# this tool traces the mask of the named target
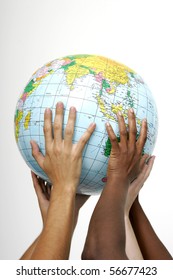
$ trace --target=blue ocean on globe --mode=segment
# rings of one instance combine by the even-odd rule
[[[77,110],[77,116],[74,133],[73,142],[76,143],[84,133],[91,122],[96,122],[96,128],[85,148],[83,154],[83,161],[80,182],[76,193],[91,195],[100,194],[106,182],[106,176],[107,166],[111,149],[111,145],[105,127],[105,123],[109,120],[118,138],[119,136],[117,117],[117,112],[121,111],[127,124],[128,119],[127,114],[129,108],[133,108],[136,115],[137,130],[139,136],[142,120],[146,117],[148,124],[148,131],[147,140],[144,149],[144,153],[152,154],[156,142],[158,127],[158,117],[156,105],[153,97],[148,87],[141,77],[133,70],[126,66],[111,59],[100,56],[86,55],[71,55],[53,60],[37,70],[32,76],[23,91],[18,100],[15,113],[15,137],[20,152],[28,166],[39,176],[50,183],[49,178],[38,165],[32,155],[30,140],[35,140],[39,146],[42,153],[45,154],[45,143],[43,130],[44,120],[44,112],[47,107],[51,108],[54,116],[57,102],[61,101],[64,105],[64,127],[66,126],[70,107],[75,106]]]

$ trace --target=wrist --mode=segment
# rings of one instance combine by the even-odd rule
[[[74,196],[75,198],[76,192],[76,186],[72,184],[70,185],[64,185],[54,184],[52,189],[51,196],[51,200],[55,200],[59,198],[60,197],[72,197]]]
[[[125,187],[126,189],[129,185],[129,181],[127,177],[128,176],[125,176],[121,174],[110,174],[112,175],[108,176],[107,180],[107,184],[113,186],[114,188],[115,184],[117,186]]]

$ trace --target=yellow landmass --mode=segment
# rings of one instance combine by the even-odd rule
[[[31,115],[31,111],[29,111],[25,118],[24,124],[24,128],[27,129],[28,129],[30,123]]]
[[[80,66],[81,62],[80,64],[76,64],[71,66],[66,70],[65,71],[67,76],[66,77],[67,84],[69,85],[73,84],[73,83],[77,77],[78,78],[79,78],[89,73],[89,69],[88,69],[81,67]],[[77,58],[75,61],[77,62]]]
[[[65,71],[67,75],[67,82],[69,85],[73,83],[75,79],[83,76],[90,73],[89,69],[93,70],[95,74],[97,74],[101,72],[103,73],[103,78],[108,80],[111,83],[125,84],[129,82],[129,78],[127,74],[128,72],[135,73],[133,70],[124,65],[109,59],[99,56],[92,56],[92,55],[87,57],[81,58],[76,58],[75,61],[76,63],[65,70]],[[85,68],[81,67],[83,66],[87,68]]]
[[[105,104],[101,97],[98,95],[97,94],[96,98],[98,102],[99,106],[99,107],[101,111],[104,115],[106,117],[110,119],[114,120],[114,117],[107,113],[107,108],[106,110]]]
[[[115,120],[115,117],[111,115],[107,112],[107,108],[106,108],[104,100],[102,99],[100,95],[97,95],[96,97],[100,110],[104,115],[106,117],[109,119]],[[127,110],[123,110],[123,106],[122,104],[114,105],[116,104],[111,104],[111,111],[113,114],[117,114],[120,110],[121,111],[124,118],[126,119],[128,118],[128,114]]]
[[[18,111],[17,116],[15,118],[15,136],[17,142],[18,140],[19,134],[20,122],[23,116],[23,111]]]
[[[112,112],[116,114],[120,111],[124,110],[123,109],[123,108],[122,104],[116,105],[112,104],[111,107]]]
[[[137,119],[137,124],[141,126],[142,125],[142,121],[139,119]]]

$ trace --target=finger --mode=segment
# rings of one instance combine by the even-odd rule
[[[139,168],[141,171],[144,166],[147,160],[150,156],[148,154],[144,154],[141,159],[139,164]]]
[[[64,106],[62,102],[58,102],[56,106],[56,110],[54,122],[54,140],[56,144],[60,144],[62,141],[62,130],[63,120],[63,116]]]
[[[126,125],[124,119],[124,118],[121,111],[119,111],[117,115],[119,128],[120,136],[120,144],[121,148],[126,149],[127,149],[127,130]]]
[[[50,201],[51,189],[52,191],[52,185],[49,183],[47,183],[47,191],[49,198]]]
[[[119,146],[117,138],[115,134],[111,125],[109,125],[111,124],[107,122],[106,124],[106,128],[111,144],[111,150],[115,152],[117,150],[119,150]]]
[[[45,184],[45,180],[43,180],[43,179],[39,177],[38,180],[39,184],[43,194],[45,194],[46,190]]]
[[[146,160],[140,174],[139,175],[139,179],[142,183],[143,185],[145,181],[146,181],[150,174],[153,167],[154,162],[155,158],[155,156],[150,157],[148,160]]]
[[[48,201],[49,199],[50,201],[50,189],[48,185],[46,183],[45,188],[45,195]]]
[[[37,175],[32,171],[31,170],[31,174],[34,187],[37,197],[38,197],[39,199],[42,194],[42,190],[38,181]]]
[[[44,116],[44,130],[45,144],[45,148],[47,151],[49,147],[53,140],[52,131],[52,112],[48,107],[45,111]]]
[[[137,148],[138,152],[138,154],[142,154],[143,149],[146,141],[147,139],[147,121],[145,118],[142,122],[141,131],[140,130],[140,135],[136,143]]]
[[[49,196],[47,184],[44,184],[43,192],[46,199],[49,200],[50,198],[50,194]]]
[[[40,152],[39,147],[35,141],[33,140],[30,141],[30,142],[32,150],[32,155],[37,162],[39,166],[43,169],[43,167],[44,157],[42,153]]]
[[[134,112],[135,111],[131,108],[130,110],[129,108],[128,115],[128,119],[129,135],[129,147],[135,148],[136,142],[137,131],[136,124],[136,120]]]
[[[146,182],[146,180],[149,176],[152,170],[154,164],[155,158],[155,156],[151,156],[153,157],[150,157],[148,161],[147,160],[145,165],[146,167],[146,171],[144,176],[145,180]]]
[[[69,112],[68,121],[65,129],[64,140],[65,148],[68,149],[71,147],[72,143],[73,136],[75,123],[76,119],[76,109],[75,107],[71,107]]]
[[[76,146],[76,153],[80,155],[83,151],[84,148],[86,144],[90,138],[96,127],[96,125],[97,124],[93,123],[92,124],[91,123],[85,132],[79,140]]]

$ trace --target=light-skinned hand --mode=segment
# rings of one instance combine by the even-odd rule
[[[51,191],[51,184],[48,183],[44,180],[38,177],[35,173],[31,171],[31,174],[34,187],[37,197],[41,214],[43,223],[43,227],[44,225],[46,220],[48,208],[49,208],[49,204]]]
[[[82,162],[82,153],[85,145],[91,136],[96,126],[93,122],[82,136],[78,142],[74,144],[72,142],[76,117],[76,111],[75,107],[71,107],[69,113],[68,121],[65,130],[64,135],[64,139],[62,134],[63,118],[64,108],[63,103],[59,102],[56,107],[56,111],[53,128],[52,125],[52,113],[50,109],[45,109],[44,120],[45,149],[45,156],[42,155],[36,142],[31,141],[32,151],[33,156],[49,178],[54,188],[58,188],[60,190],[61,188],[69,190],[71,189],[76,190],[79,180],[81,172]],[[52,128],[54,132],[54,136],[52,132]]]
[[[138,176],[130,185],[128,189],[128,190],[125,207],[125,216],[129,216],[129,212],[132,206],[140,191],[145,182],[149,176],[154,164],[155,156],[148,157],[150,156],[146,154],[141,158],[140,163],[140,170],[141,170]]]

